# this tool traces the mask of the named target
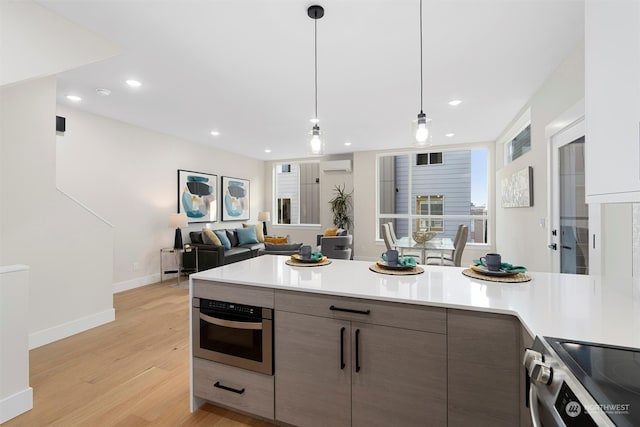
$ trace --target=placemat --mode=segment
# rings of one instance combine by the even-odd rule
[[[469,268],[470,269],[465,269],[462,273],[463,275],[474,278],[487,281],[507,283],[518,283],[531,281],[533,279],[525,273],[518,273],[512,276],[500,277],[493,276],[489,276],[476,272]]]
[[[419,266],[414,267],[410,269],[402,270],[398,270],[388,269],[380,266],[376,263],[369,267],[370,270],[378,273],[392,275],[415,275],[420,274],[424,272],[423,268]]]
[[[292,266],[305,267],[312,267],[323,266],[331,264],[331,260],[325,257],[325,259],[319,262],[315,263],[309,263],[298,261],[294,259],[289,259],[285,261],[285,264]]]

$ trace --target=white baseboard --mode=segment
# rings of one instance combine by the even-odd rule
[[[110,322],[115,320],[115,309],[112,308],[107,310],[84,317],[33,333],[29,335],[29,348],[30,350],[93,328]]]
[[[33,408],[33,389],[29,387],[21,391],[10,396],[8,396],[0,400],[0,424],[5,422]]]
[[[159,282],[160,280],[160,273],[151,275],[120,282],[113,284],[113,293],[117,293],[136,288]]]

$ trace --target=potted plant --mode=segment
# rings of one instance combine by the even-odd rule
[[[333,222],[336,227],[349,230],[352,225],[351,213],[352,207],[352,197],[353,191],[346,193],[344,184],[342,187],[337,184],[334,188],[335,196],[329,201],[330,207],[333,217]]]

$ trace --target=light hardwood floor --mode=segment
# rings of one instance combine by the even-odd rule
[[[265,427],[271,424],[207,404],[191,415],[189,408],[189,311],[188,290],[170,287],[173,282],[166,281],[113,295],[116,321],[30,351],[30,383],[34,391],[34,405],[32,410],[4,423],[5,427],[28,426],[193,426],[239,427],[244,426]]]

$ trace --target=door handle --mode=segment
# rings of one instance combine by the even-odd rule
[[[359,310],[344,308],[337,307],[333,305],[332,305],[328,308],[332,311],[336,311],[352,313],[359,314],[368,315],[372,312],[369,310]]]
[[[557,244],[555,243],[548,245],[548,248],[553,250],[557,250]]]
[[[345,368],[344,355],[344,337],[345,327],[342,327],[340,331],[340,368],[341,370]]]
[[[220,383],[218,380],[214,385],[214,387],[239,394],[243,394],[245,392],[245,388],[239,389],[237,389],[220,384]]]
[[[356,328],[355,335],[355,351],[356,367],[354,371],[359,372],[361,368],[359,361],[359,340],[360,330]]]
[[[572,248],[572,247],[564,245],[562,245],[563,250],[564,249],[571,250]]]

